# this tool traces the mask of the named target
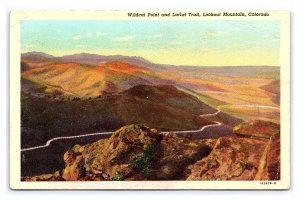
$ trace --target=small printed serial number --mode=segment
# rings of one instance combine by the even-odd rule
[[[276,181],[263,181],[259,183],[262,185],[276,185]]]

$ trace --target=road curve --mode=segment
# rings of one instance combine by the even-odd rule
[[[38,146],[34,147],[21,149],[21,152],[26,151],[38,149],[48,147],[51,143],[51,142],[59,140],[68,139],[72,139],[85,137],[99,135],[110,135],[114,132],[102,132],[98,133],[93,133],[80,135],[74,136],[58,137],[53,138],[47,141],[45,145]]]
[[[85,137],[99,135],[110,135],[114,132],[110,131],[108,132],[103,132],[86,134],[73,136],[60,137],[56,137],[51,139],[47,141],[45,145],[38,146],[27,148],[21,149],[21,152],[33,150],[48,147],[54,141],[66,139],[72,139]],[[215,123],[207,125],[206,125],[196,130],[192,130],[172,131],[165,131],[160,133],[165,134],[171,132],[175,134],[181,134],[194,133],[198,133],[203,131],[208,128],[215,127],[217,127],[223,125],[222,123],[217,121],[212,121]],[[280,108],[278,107],[262,105],[220,105],[222,106],[218,106],[218,107],[217,111],[213,113],[205,114],[200,115],[200,117],[216,116],[217,115],[222,111],[219,108],[220,108],[228,106],[239,107],[255,107],[271,109],[276,109],[280,110]]]
[[[198,133],[203,131],[208,128],[213,127],[217,127],[222,125],[222,123],[217,121],[213,121],[214,123],[215,124],[211,124],[203,126],[201,129],[194,130],[190,130],[176,131],[170,131],[160,132],[163,134],[169,133],[171,132],[175,134],[179,134],[194,133]]]
[[[110,135],[114,132],[100,132],[98,133],[94,133],[79,135],[75,136],[57,137],[51,139],[47,141],[45,145],[38,146],[27,148],[21,149],[21,152],[44,148],[48,147],[54,141],[68,139],[72,139],[85,137],[99,135]],[[164,134],[169,133],[171,132],[175,134],[179,134],[194,133],[198,133],[203,131],[208,128],[213,127],[221,126],[223,124],[217,121],[212,121],[215,123],[208,125],[206,125],[196,130],[191,130],[173,131],[165,131],[160,133]],[[208,114],[200,115],[200,117],[217,115],[217,114],[221,112],[219,109],[217,112],[210,114]]]
[[[199,116],[201,117],[214,116],[218,115],[218,114],[222,111],[218,109],[215,113],[207,114],[203,114]]]
[[[38,149],[45,148],[49,146],[54,141],[68,139],[72,139],[85,137],[99,135],[110,135],[114,132],[101,132],[97,133],[93,133],[80,135],[74,136],[60,137],[56,137],[51,139],[47,141],[45,145],[38,146],[27,148],[21,149],[21,152],[23,152]],[[165,134],[171,132],[172,132],[176,134],[196,133],[201,132],[206,129],[210,127],[216,127],[221,125],[223,124],[217,121],[213,121],[214,123],[215,124],[206,125],[201,128],[202,129],[192,130],[174,131],[165,131],[160,133]],[[211,115],[213,115],[212,113]]]

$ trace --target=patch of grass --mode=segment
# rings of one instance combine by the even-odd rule
[[[134,170],[142,174],[143,176],[148,177],[151,173],[154,163],[154,159],[157,152],[158,146],[159,145],[151,145],[144,149],[142,153],[136,156],[132,159],[129,162],[129,166]]]
[[[119,172],[115,172],[117,173],[111,178],[111,181],[124,181],[125,179],[124,175],[122,174],[124,173],[117,171]]]

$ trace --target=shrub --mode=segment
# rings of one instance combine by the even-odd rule
[[[124,177],[123,173],[118,171],[119,172],[115,172],[117,173],[110,179],[113,181],[124,181],[125,178]]]
[[[157,145],[151,145],[144,149],[142,153],[136,156],[129,161],[129,167],[130,167],[134,170],[140,173],[144,176],[146,177],[150,175],[153,167],[154,160],[157,150]]]

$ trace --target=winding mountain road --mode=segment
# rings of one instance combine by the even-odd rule
[[[105,132],[93,133],[78,135],[74,136],[58,137],[53,138],[47,141],[45,145],[38,146],[27,148],[21,149],[21,152],[27,151],[44,148],[48,147],[54,141],[67,139],[71,139],[80,138],[98,135],[110,135],[114,132],[110,131],[112,132]],[[216,121],[212,121],[215,123],[207,125],[206,125],[196,130],[191,130],[173,131],[165,131],[160,133],[164,134],[169,133],[171,132],[175,134],[180,134],[195,133],[199,133],[203,131],[208,128],[221,126],[222,124],[223,123]],[[214,116],[219,114],[222,111],[218,110],[215,113],[205,114],[200,115],[200,117]]]
[[[85,137],[99,135],[108,135],[108,136],[112,134],[114,132],[102,132],[98,133],[94,133],[78,135],[74,136],[58,137],[53,138],[47,141],[45,145],[37,146],[34,147],[21,149],[21,152],[33,150],[38,149],[44,148],[50,146],[51,142],[59,140],[70,139],[80,138]]]
[[[54,141],[68,139],[82,138],[85,137],[100,135],[105,135],[109,136],[112,135],[113,131],[109,131],[111,132],[105,132],[93,133],[78,135],[74,136],[58,137],[53,138],[47,141],[45,145],[38,146],[27,148],[21,149],[21,153],[22,152],[39,149],[48,147]],[[165,134],[166,134],[171,132],[175,134],[179,134],[198,133],[203,132],[204,130],[208,128],[217,127],[223,125],[221,122],[217,121],[213,121],[213,124],[206,125],[196,130],[192,130],[172,131],[164,131],[160,133]],[[221,111],[220,108],[228,106],[233,107],[254,107],[270,109],[276,109],[280,110],[280,108],[278,107],[262,105],[220,105],[222,106],[218,106],[217,111],[213,113],[203,114],[199,116],[202,117],[214,116],[218,115]]]

